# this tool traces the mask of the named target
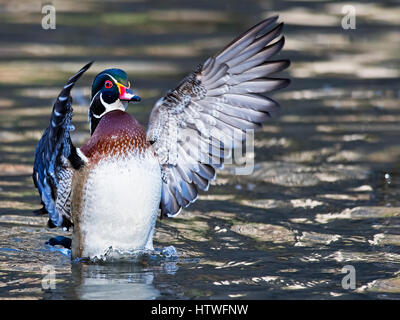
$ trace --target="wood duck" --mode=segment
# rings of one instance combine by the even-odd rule
[[[49,227],[73,227],[71,258],[102,256],[110,247],[117,250],[152,250],[154,230],[159,208],[162,216],[173,217],[196,200],[199,190],[206,191],[225,161],[232,154],[225,152],[242,144],[246,137],[242,132],[260,127],[279,106],[277,102],[261,94],[286,87],[290,80],[269,76],[288,67],[290,62],[286,60],[269,60],[284,46],[284,36],[280,37],[283,23],[277,23],[278,17],[273,17],[262,21],[237,38],[217,54],[208,59],[191,73],[173,90],[157,101],[151,112],[147,132],[126,110],[128,103],[141,101],[132,90],[126,73],[119,69],[107,69],[98,74],[93,81],[89,114],[91,137],[81,148],[75,147],[71,140],[72,99],[70,93],[74,85],[93,62],[86,65],[67,82],[55,102],[49,124],[36,148],[33,175],[34,185],[38,188],[44,211],[49,214]]]

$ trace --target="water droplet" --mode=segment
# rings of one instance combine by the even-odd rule
[[[178,255],[177,251],[175,247],[171,245],[172,246],[164,247],[162,250],[162,254],[167,258],[174,258],[178,256]]]
[[[384,176],[387,184],[391,184],[391,175],[389,173],[385,173],[385,175]]]

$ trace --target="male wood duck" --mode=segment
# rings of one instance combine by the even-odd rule
[[[147,133],[136,119],[126,112],[128,103],[141,101],[139,97],[133,92],[125,72],[119,69],[106,69],[95,77],[92,88],[89,116],[91,138],[81,147],[75,147],[70,138],[72,111],[71,89],[93,62],[86,65],[67,82],[55,102],[49,124],[36,148],[33,175],[34,182],[39,191],[44,211],[49,214],[49,227],[73,227],[71,258],[102,256],[110,247],[117,250],[152,250],[154,230],[159,208],[162,216],[173,217],[196,200],[199,190],[208,191],[209,183],[216,178],[216,171],[230,155],[227,151],[243,143],[245,136],[241,134],[249,129],[258,128],[279,107],[279,103],[261,94],[286,87],[289,83],[289,79],[271,78],[271,74],[281,71],[289,66],[289,60],[268,60],[281,50],[284,44],[284,37],[279,37],[284,23],[277,23],[278,17],[272,17],[259,23],[240,36],[186,77],[176,88],[157,101],[151,113]]]

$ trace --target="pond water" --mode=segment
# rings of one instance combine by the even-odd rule
[[[25,299],[188,299],[196,298],[247,299],[400,299],[400,103],[399,59],[400,41],[400,8],[395,1],[351,2],[356,10],[356,29],[344,30],[341,25],[344,3],[333,1],[256,1],[234,2],[226,0],[204,2],[176,0],[167,4],[162,1],[111,2],[53,1],[57,12],[56,30],[42,30],[41,1],[0,1],[0,251],[0,298]],[[280,115],[267,123],[255,136],[255,169],[252,175],[234,176],[229,167],[220,173],[208,192],[200,195],[198,201],[175,218],[158,220],[154,247],[175,246],[178,257],[170,260],[156,255],[133,261],[129,259],[118,263],[71,263],[68,254],[45,244],[50,237],[71,235],[66,231],[45,228],[48,218],[31,213],[41,205],[31,177],[35,146],[48,122],[53,101],[66,80],[89,60],[97,61],[74,89],[74,143],[80,146],[88,137],[87,111],[90,85],[95,73],[109,67],[120,67],[127,72],[142,101],[127,108],[144,126],[155,101],[197,65],[221,48],[235,36],[260,20],[277,12],[285,23],[286,46],[279,58],[290,58],[292,65],[285,75],[293,80],[289,87],[272,95],[281,103]],[[341,284],[350,265],[355,268],[356,288],[344,289]],[[42,285],[47,270],[55,270],[55,289],[44,289]]]

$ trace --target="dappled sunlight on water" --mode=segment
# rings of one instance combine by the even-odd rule
[[[52,1],[57,9],[57,30],[41,30],[40,2],[1,1],[0,56],[0,298],[53,299],[132,299],[209,298],[238,299],[294,298],[337,299],[390,298],[399,297],[400,245],[400,133],[399,48],[399,7],[389,0],[376,4],[354,2],[357,14],[357,29],[343,31],[341,24],[343,3],[332,1],[253,1],[244,2],[218,1],[203,3],[180,1],[167,5],[160,1],[138,2],[104,2]],[[284,76],[290,76],[293,84],[272,96],[281,103],[280,115],[266,124],[255,136],[255,169],[251,176],[235,176],[230,166],[220,173],[208,192],[200,195],[199,200],[175,219],[158,219],[154,247],[161,248],[173,245],[179,254],[175,262],[167,260],[103,263],[72,262],[66,254],[45,244],[48,239],[59,235],[69,237],[71,232],[46,228],[47,217],[33,215],[40,202],[31,178],[35,146],[48,122],[53,102],[65,81],[83,65],[92,59],[97,61],[73,90],[75,131],[71,135],[75,144],[82,145],[88,137],[87,111],[92,77],[107,67],[120,67],[128,73],[134,88],[143,99],[141,103],[129,106],[128,110],[145,126],[153,103],[167,90],[175,86],[182,77],[248,27],[276,12],[285,23],[286,46],[278,59],[291,58],[292,65]],[[345,290],[341,285],[344,265],[353,265],[357,273],[357,289]],[[42,290],[43,266],[52,266],[56,273],[56,289]]]

